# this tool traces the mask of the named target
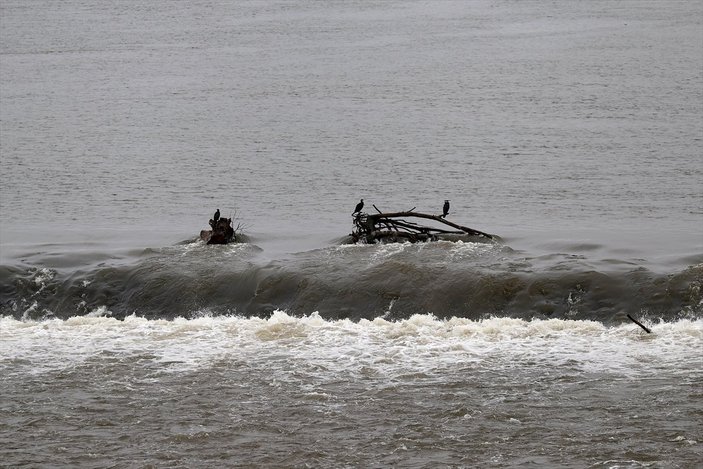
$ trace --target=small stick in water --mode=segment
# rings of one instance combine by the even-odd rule
[[[651,330],[635,319],[629,314],[627,314],[627,317],[632,321],[643,329],[648,333],[651,333]]]

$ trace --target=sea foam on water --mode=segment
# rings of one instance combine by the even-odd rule
[[[431,315],[414,315],[407,320],[389,321],[379,318],[372,321],[324,320],[317,313],[299,318],[277,310],[269,319],[233,317],[201,317],[193,319],[153,320],[130,316],[123,321],[112,319],[104,308],[94,314],[74,317],[67,320],[20,321],[7,317],[0,319],[0,337],[4,356],[38,365],[45,369],[68,366],[72,362],[85,360],[104,351],[115,351],[124,357],[149,352],[154,360],[181,361],[195,367],[204,366],[224,355],[245,352],[253,359],[262,359],[273,351],[282,356],[307,358],[334,357],[343,350],[350,354],[368,353],[384,355],[392,348],[414,356],[425,356],[427,360],[444,360],[443,353],[450,352],[454,359],[495,358],[499,355],[509,361],[518,361],[527,356],[558,364],[570,359],[604,368],[637,367],[636,356],[661,354],[660,363],[700,360],[703,356],[703,320],[682,320],[671,323],[650,324],[653,334],[649,335],[633,324],[607,327],[595,321],[551,320],[531,320],[492,318],[476,321],[460,318],[441,320]]]

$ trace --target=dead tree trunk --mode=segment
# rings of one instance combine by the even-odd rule
[[[231,242],[236,242],[235,230],[232,226],[232,218],[221,218],[216,222],[212,219],[208,220],[212,230],[202,230],[199,237],[208,244],[227,244]]]

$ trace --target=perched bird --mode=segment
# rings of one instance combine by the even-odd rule
[[[364,205],[364,202],[362,198],[358,204],[357,204],[355,209],[352,215],[359,213],[362,209]]]
[[[444,218],[448,215],[450,207],[449,199],[444,201],[443,209],[443,213],[442,218]]]
[[[218,208],[215,213],[213,217],[213,220],[216,224],[220,218],[220,213],[219,208]]]

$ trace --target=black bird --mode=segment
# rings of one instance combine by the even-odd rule
[[[358,204],[357,204],[355,209],[352,215],[359,213],[362,209],[364,205],[364,202],[362,198]]]
[[[443,213],[442,218],[446,218],[449,212],[450,206],[449,200],[445,200],[443,207]]]
[[[220,218],[220,213],[219,208],[218,208],[215,213],[213,217],[213,220],[216,224]]]

